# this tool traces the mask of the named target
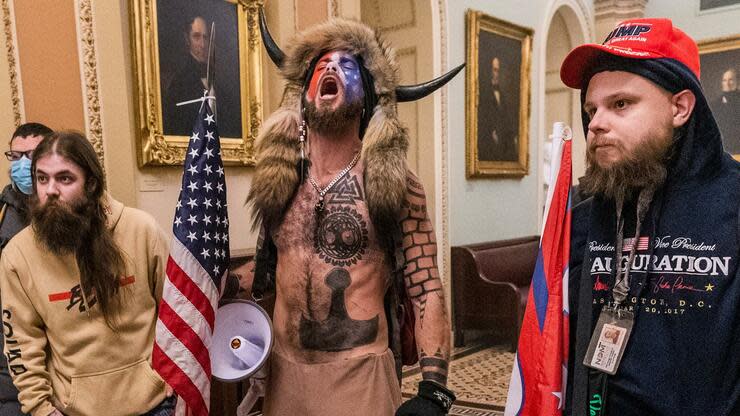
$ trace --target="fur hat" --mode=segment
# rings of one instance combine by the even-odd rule
[[[398,67],[394,50],[384,43],[374,31],[362,23],[341,19],[333,19],[325,23],[317,25],[297,35],[288,47],[281,68],[281,74],[287,81],[280,108],[265,121],[257,141],[257,163],[254,178],[246,202],[252,206],[253,228],[262,223],[271,227],[279,222],[299,185],[299,125],[301,121],[300,104],[308,69],[315,58],[330,50],[343,50],[361,58],[364,66],[373,77],[375,94],[378,100],[363,137],[361,157],[364,163],[364,184],[367,203],[371,219],[377,227],[397,222],[406,192],[408,134],[399,121],[396,109],[396,89],[398,82]]]

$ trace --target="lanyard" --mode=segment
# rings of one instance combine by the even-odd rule
[[[624,198],[619,196],[616,201],[617,231],[617,240],[615,245],[616,253],[616,270],[615,283],[612,289],[612,296],[617,310],[621,306],[629,293],[630,287],[630,272],[633,264],[637,246],[639,241],[642,223],[646,214],[654,193],[653,187],[641,190],[638,199],[636,214],[636,224],[633,242],[623,271],[622,256],[624,233],[624,218],[623,214]]]
[[[651,187],[640,191],[638,198],[636,213],[636,222],[633,243],[630,249],[626,264],[622,267],[622,257],[624,234],[624,225],[625,221],[623,216],[624,200],[623,196],[617,197],[616,202],[617,240],[615,245],[616,255],[616,270],[615,281],[612,291],[615,312],[621,318],[624,310],[623,304],[630,290],[630,274],[640,236],[641,226],[653,197],[655,190]],[[601,416],[606,415],[607,392],[609,376],[606,372],[588,368],[588,375],[588,415]],[[627,311],[626,315],[632,315]],[[597,331],[599,330],[597,323]]]

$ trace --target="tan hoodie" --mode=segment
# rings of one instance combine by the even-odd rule
[[[23,411],[34,415],[47,416],[55,407],[67,415],[104,416],[127,415],[141,415],[165,399],[165,384],[150,366],[158,305],[161,295],[167,257],[169,239],[150,215],[136,209],[126,207],[109,197],[109,225],[126,261],[126,276],[122,277],[119,295],[123,297],[123,306],[117,316],[117,333],[107,326],[97,304],[89,308],[81,296],[79,272],[73,255],[55,256],[36,241],[32,228],[28,226],[8,243],[0,260],[0,287],[5,335],[5,350],[11,375],[18,389]]]

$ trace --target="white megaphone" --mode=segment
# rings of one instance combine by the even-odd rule
[[[246,300],[235,300],[222,306],[217,310],[210,353],[212,372],[213,377],[223,382],[236,382],[247,378],[258,372],[267,360],[273,345],[273,331],[271,321],[265,310],[256,303]]]

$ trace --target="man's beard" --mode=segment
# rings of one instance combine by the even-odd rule
[[[642,141],[638,146],[628,153],[623,154],[623,159],[604,167],[600,166],[595,159],[595,146],[589,145],[587,152],[587,170],[579,185],[586,195],[601,195],[609,199],[622,200],[630,198],[635,191],[648,188],[655,189],[664,183],[667,175],[667,166],[672,154],[676,138],[671,138],[671,132],[662,131],[652,134],[649,138]]]
[[[361,114],[363,107],[362,102],[344,103],[335,110],[328,108],[317,108],[313,102],[306,103],[306,115],[308,126],[316,132],[323,135],[343,132],[350,126],[357,115]]]
[[[94,212],[94,204],[87,199],[71,204],[62,202],[57,199],[49,199],[43,206],[35,194],[31,199],[31,224],[37,238],[48,250],[57,255],[74,253],[90,235],[90,219]]]

